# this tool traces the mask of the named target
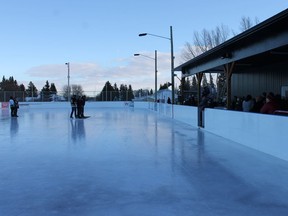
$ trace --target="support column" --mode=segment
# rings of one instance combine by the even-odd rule
[[[202,71],[201,73],[197,73],[196,76],[197,80],[198,92],[197,91],[198,95],[198,104],[197,102],[198,110],[198,125],[199,127],[203,127],[204,125],[203,118],[203,114],[200,107],[199,106],[200,103],[202,99],[201,94],[201,84],[203,76],[203,75]]]
[[[184,101],[184,94],[183,90],[185,83],[185,77],[181,76],[181,83],[180,90],[180,94],[181,98],[180,96],[181,100],[180,98],[180,104],[183,105]]]
[[[232,63],[229,63],[225,65],[224,66],[224,70],[226,75],[227,89],[227,102],[226,107],[228,110],[231,109],[232,102],[231,93],[231,80],[233,72],[234,66],[235,66],[235,62],[230,62]]]

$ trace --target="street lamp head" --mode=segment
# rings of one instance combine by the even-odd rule
[[[147,35],[147,33],[142,33],[138,35],[140,36],[138,37],[145,36]]]
[[[140,54],[134,54],[134,56],[140,56]]]
[[[68,62],[64,64],[68,65],[70,63]]]

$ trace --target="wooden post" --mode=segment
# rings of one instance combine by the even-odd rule
[[[182,76],[181,78],[181,82],[180,95],[181,97],[180,104],[183,105],[184,99],[184,93],[183,89],[185,84],[185,77]]]
[[[232,63],[229,63],[225,65],[224,66],[224,70],[226,75],[227,89],[227,102],[226,106],[228,110],[231,109],[232,102],[231,93],[231,80],[233,72],[234,66],[235,66],[235,62],[230,62]]]
[[[201,72],[199,73],[197,73],[196,76],[197,80],[198,92],[197,91],[198,95],[198,104],[197,102],[198,108],[198,125],[199,127],[203,127],[204,123],[203,125],[203,119],[202,112],[199,106],[200,103],[202,99],[201,94],[201,82],[203,77],[203,73]]]

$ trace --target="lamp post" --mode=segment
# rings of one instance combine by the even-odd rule
[[[175,101],[174,88],[174,59],[173,42],[173,37],[172,26],[170,26],[170,37],[165,37],[153,34],[147,33],[143,33],[139,34],[140,37],[143,36],[149,35],[161,38],[170,40],[171,52],[171,76],[172,92],[172,105],[173,105]]]
[[[68,98],[67,96],[68,100],[69,103],[70,99],[70,63],[68,62],[64,64],[68,65],[67,66],[68,70],[68,77],[67,75],[68,83]]]
[[[151,59],[155,61],[155,101],[154,99],[155,105],[155,109],[156,111],[157,99],[157,71],[158,73],[157,68],[157,50],[155,50],[155,58],[152,58],[152,57],[141,54],[134,54],[134,56],[141,56]]]

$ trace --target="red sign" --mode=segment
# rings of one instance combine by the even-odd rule
[[[1,104],[1,108],[8,108],[9,106],[9,102],[2,102]]]

